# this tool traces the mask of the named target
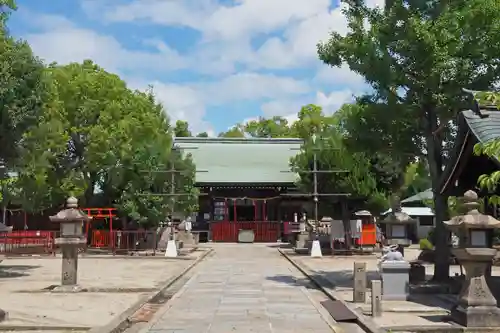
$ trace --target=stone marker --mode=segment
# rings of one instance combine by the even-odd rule
[[[372,316],[375,317],[380,317],[382,314],[382,284],[380,280],[372,280],[371,283],[371,308]]]
[[[354,279],[353,298],[353,302],[358,303],[364,303],[366,300],[367,278],[366,267],[366,262],[354,262]]]
[[[67,208],[50,217],[51,222],[60,223],[60,238],[55,238],[55,244],[60,245],[62,253],[62,267],[61,286],[67,288],[76,290],[77,286],[78,264],[78,249],[82,247],[86,244],[86,239],[82,231],[83,223],[91,219],[90,217],[78,209],[78,200],[73,197],[67,198]]]

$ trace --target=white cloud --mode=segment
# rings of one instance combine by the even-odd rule
[[[107,6],[101,10],[104,14],[104,18],[112,22],[129,22],[138,20],[170,26],[184,26],[200,31],[204,37],[204,41],[200,44],[198,53],[203,54],[204,62],[193,62],[200,70],[205,71],[209,67],[212,74],[218,70],[226,73],[234,69],[233,64],[240,63],[257,68],[288,68],[306,65],[317,59],[316,43],[328,37],[329,32],[334,31],[344,34],[347,30],[347,22],[342,12],[342,6],[330,10],[331,0],[236,0],[234,6],[219,5],[216,0],[137,0],[125,5]],[[257,50],[251,50],[250,41],[254,36],[269,34],[278,29],[284,29],[284,39],[271,37]],[[205,65],[207,58],[212,60],[214,67]],[[94,6],[98,1],[93,1]]]
[[[297,115],[303,105],[312,103],[321,106],[325,115],[330,115],[335,112],[344,104],[352,101],[354,93],[352,90],[346,89],[345,90],[333,91],[329,94],[319,91],[317,92],[314,100],[309,100],[300,98],[298,99],[287,99],[275,100],[261,104],[261,109],[265,117],[278,116],[285,117],[290,124],[297,120]]]
[[[35,53],[43,59],[50,62],[55,61],[63,64],[87,59],[91,59],[108,70],[112,71],[133,70],[138,71],[142,70],[169,71],[188,67],[188,62],[175,51],[163,42],[157,42],[153,52],[132,50],[126,48],[113,37],[99,34],[95,31],[78,28],[62,17],[41,15],[35,24],[42,28],[42,32],[25,36]]]
[[[153,91],[158,99],[165,107],[169,115],[174,121],[179,119],[188,121],[193,132],[209,131],[213,132],[213,126],[204,119],[207,106],[224,104],[247,100],[257,100],[274,97],[299,95],[308,91],[310,87],[304,82],[284,77],[251,73],[242,73],[226,77],[221,80],[201,83],[197,82],[182,84],[170,84],[157,81],[149,82],[133,79],[127,80],[133,88],[144,90],[149,84],[153,85]]]
[[[324,65],[319,68],[314,80],[320,83],[324,83],[334,85],[338,85],[344,87],[349,87],[358,90],[367,86],[367,85],[363,77],[356,73],[350,70],[347,64],[344,64],[340,67],[331,67],[327,65]]]
[[[210,84],[199,84],[200,92],[204,97],[207,103],[216,105],[233,101],[244,100],[253,100],[265,98],[279,98],[285,96],[299,95],[307,92],[311,89],[307,82],[296,80],[292,78],[273,75],[268,75],[252,73],[239,73],[227,77],[217,82]]]
[[[322,107],[325,114],[332,114],[338,110],[343,104],[353,101],[354,93],[352,90],[345,89],[347,90],[334,91],[329,94],[326,94],[322,92],[317,92],[316,99],[316,104]]]
[[[195,131],[211,131],[211,126],[205,119],[207,106],[234,103],[240,101],[271,100],[262,105],[261,110],[265,116],[279,115],[294,119],[301,106],[310,103],[320,104],[329,113],[336,111],[340,105],[351,99],[352,94],[363,90],[365,86],[362,78],[350,71],[348,67],[332,68],[321,64],[317,58],[316,43],[326,39],[332,30],[345,35],[347,31],[347,23],[341,8],[331,9],[331,0],[234,0],[235,6],[220,5],[217,0],[136,0],[122,6],[115,0],[85,0],[82,7],[90,16],[109,23],[138,21],[160,25],[189,27],[202,33],[203,39],[196,45],[192,45],[190,53],[181,55],[162,40],[144,40],[145,50],[128,49],[112,36],[99,34],[95,31],[79,28],[64,18],[37,15],[36,24],[43,29],[42,33],[25,36],[37,54],[48,61],[56,61],[62,63],[92,59],[107,70],[128,75],[134,87],[145,88],[149,82],[143,78],[143,73],[164,73],[179,69],[189,69],[196,73],[210,75],[214,78],[206,82],[193,82],[180,85],[166,82],[154,82],[155,92],[159,100],[163,102],[172,118],[188,120]],[[269,74],[274,69],[299,69],[308,68],[315,77],[311,80],[298,80],[288,77]],[[317,84],[331,86],[342,90],[328,93],[320,92],[311,101],[303,97],[307,93],[318,90]],[[272,35],[257,49],[253,49],[251,43],[256,36],[265,37],[267,33]],[[368,0],[370,5],[382,4],[384,0]],[[268,74],[256,73],[260,69],[265,69]],[[276,37],[277,30],[283,32],[282,37]]]

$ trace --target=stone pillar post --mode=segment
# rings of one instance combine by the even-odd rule
[[[74,246],[66,246],[62,245],[62,266],[61,285],[66,286],[70,286],[77,285],[78,260],[78,248]]]
[[[353,298],[353,303],[365,303],[366,299],[367,279],[366,262],[354,262],[354,275]]]

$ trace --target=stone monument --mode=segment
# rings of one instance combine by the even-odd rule
[[[168,238],[165,254],[165,257],[174,258],[178,256],[178,251],[175,236],[175,228],[174,224],[172,220],[171,220],[169,221],[168,222],[168,226],[170,230],[169,240]]]
[[[78,291],[77,283],[78,269],[78,249],[84,247],[87,241],[83,232],[83,223],[93,219],[78,209],[78,200],[74,197],[67,198],[67,208],[50,217],[51,222],[60,223],[60,237],[55,239],[55,244],[60,246],[62,253],[62,267],[61,286],[60,291]]]
[[[409,273],[411,265],[405,260],[403,256],[398,250],[398,245],[394,244],[389,247],[385,247],[383,251],[385,252],[379,263],[379,269],[382,279],[382,298],[385,300],[407,300],[409,297]]]
[[[306,224],[307,218],[305,212],[303,216],[300,220],[299,223],[299,233],[297,234],[297,238],[295,248],[298,249],[302,249],[307,248],[307,241],[310,240],[310,235],[307,231],[306,228]],[[296,216],[294,214],[294,220]]]
[[[497,306],[497,301],[488,287],[485,276],[487,268],[497,253],[496,249],[491,248],[492,231],[500,227],[500,221],[491,216],[482,214],[478,211],[479,203],[477,194],[473,191],[467,191],[463,196],[464,205],[468,211],[466,215],[456,216],[445,223],[449,229],[459,237],[458,247],[451,250],[466,272],[465,280],[458,298],[457,304],[452,308],[451,316],[454,321],[466,327],[478,328],[483,327],[500,327],[500,310]]]
[[[353,289],[353,303],[363,303],[366,301],[367,275],[366,262],[354,262],[353,278],[354,282]]]
[[[191,217],[189,216],[179,224],[178,227],[179,232],[177,237],[178,241],[182,242],[184,246],[193,246],[197,244],[197,242],[192,232],[192,224]]]
[[[408,235],[409,234],[408,229],[411,224],[416,224],[417,220],[413,219],[407,214],[402,211],[401,205],[399,197],[395,196],[392,201],[392,205],[391,212],[379,223],[386,225],[386,239],[388,245],[398,245],[398,250],[404,257],[404,247],[411,245],[411,241]]]

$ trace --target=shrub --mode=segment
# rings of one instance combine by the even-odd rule
[[[435,228],[431,228],[433,229],[430,229],[426,238],[428,239],[426,240],[429,240],[431,244],[434,244],[435,242]]]
[[[429,241],[430,240],[426,238],[419,240],[419,245],[421,250],[433,250],[433,244]]]

